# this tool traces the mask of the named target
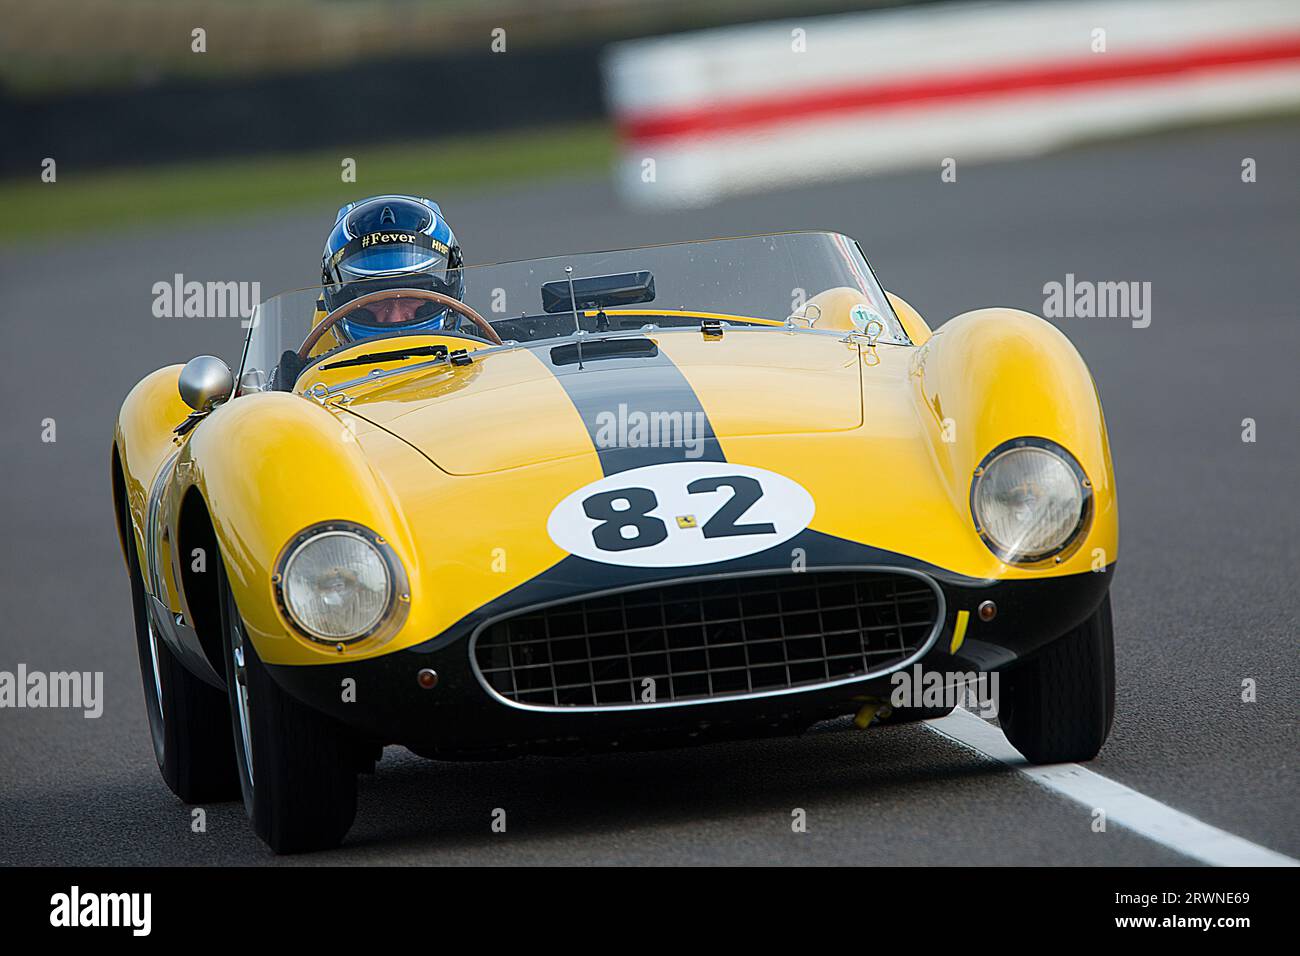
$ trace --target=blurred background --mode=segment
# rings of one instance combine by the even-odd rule
[[[568,175],[611,175],[624,202],[643,208],[694,206],[783,184],[1021,155],[1104,136],[1292,110],[1300,104],[1300,5],[1290,0],[1111,0],[978,3],[881,0],[42,0],[0,0],[0,178],[0,196],[19,213],[0,222],[0,237],[58,231],[68,224],[111,226],[354,197],[342,163],[354,160],[361,191],[392,188],[436,190]],[[60,189],[42,189],[57,174]]]
[[[320,200],[327,204],[356,195],[340,181],[343,157],[359,160],[363,183],[430,189],[609,170],[615,152],[616,122],[605,91],[606,51],[619,40],[763,20],[795,13],[808,16],[864,7],[846,0],[201,0],[0,0],[0,127],[7,131],[0,152],[1,196],[21,209],[20,223],[0,226],[0,236],[58,230],[66,219],[112,225]],[[46,157],[56,158],[65,190],[26,190]]]
[[[0,0],[0,408],[0,509],[10,546],[0,551],[0,668],[103,670],[109,699],[99,721],[64,712],[6,711],[0,741],[0,861],[167,862],[263,859],[236,806],[210,809],[218,840],[191,840],[153,766],[134,655],[126,581],[112,521],[107,461],[115,415],[125,393],[149,371],[207,352],[237,361],[243,334],[239,316],[157,317],[154,289],[195,281],[257,283],[263,297],[319,281],[321,248],[339,203],[391,190],[437,199],[472,263],[800,228],[839,230],[859,240],[882,281],[938,327],[953,314],[995,304],[1043,313],[1047,285],[1066,281],[1145,283],[1149,325],[1122,316],[1054,318],[1089,363],[1105,405],[1120,494],[1123,552],[1113,590],[1120,694],[1115,731],[1094,769],[1221,827],[1290,854],[1300,854],[1297,749],[1300,510],[1293,505],[1300,450],[1294,364],[1300,352],[1300,121],[1300,4],[1293,0],[1053,0],[913,3],[794,0]],[[481,841],[478,808],[504,790],[533,828],[535,860],[861,862],[888,853],[907,862],[1060,863],[1179,862],[1174,855],[1131,837],[1097,838],[1035,790],[972,768],[974,761],[902,727],[879,743],[820,743],[790,750],[674,752],[642,796],[626,793],[627,763],[569,761],[542,786],[524,765],[438,769],[441,792],[467,795],[432,815],[428,771],[410,762],[364,786],[389,789],[358,822],[356,854],[401,858],[395,842],[458,859],[512,861],[520,846]],[[756,841],[777,805],[826,809],[817,841]],[[886,748],[875,772],[848,749]],[[1259,681],[1259,703],[1242,706],[1242,678]]]

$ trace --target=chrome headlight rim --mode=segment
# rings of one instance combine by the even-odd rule
[[[277,560],[272,578],[276,604],[281,616],[297,635],[315,645],[333,647],[339,651],[364,643],[369,645],[387,640],[397,632],[405,621],[410,602],[409,583],[404,567],[393,549],[383,537],[364,525],[346,520],[328,520],[311,525],[296,534],[283,548]],[[294,614],[284,592],[287,570],[291,561],[310,542],[325,534],[343,534],[359,538],[376,552],[386,566],[389,583],[388,599],[382,613],[373,626],[362,633],[344,638],[321,634],[304,625]]]
[[[1022,436],[1002,442],[985,456],[974,471],[969,494],[969,508],[972,521],[980,538],[993,554],[1006,563],[1021,566],[1039,565],[1050,560],[1057,564],[1063,561],[1082,540],[1091,522],[1093,507],[1093,491],[1091,481],[1075,457],[1065,448],[1052,440],[1035,436]],[[998,460],[1021,449],[1035,449],[1049,453],[1065,464],[1075,477],[1081,496],[1079,520],[1058,546],[1047,550],[1030,553],[1011,552],[992,539],[983,526],[977,504],[978,491],[982,480]]]

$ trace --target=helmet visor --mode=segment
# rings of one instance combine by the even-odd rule
[[[345,280],[365,278],[396,273],[441,272],[447,268],[447,254],[411,242],[382,247],[362,249],[339,264],[339,277]]]
[[[324,287],[323,292],[328,311],[332,311],[359,297],[376,292],[394,289],[415,289],[435,291],[459,299],[463,296],[462,270],[458,268],[447,268],[444,259],[441,265],[430,271],[408,272],[390,272],[383,274],[354,278],[345,271],[342,282],[333,283]]]

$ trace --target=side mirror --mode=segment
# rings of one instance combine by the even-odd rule
[[[233,391],[234,384],[232,372],[225,362],[215,356],[201,355],[190,360],[183,368],[178,378],[178,389],[181,397],[186,404],[196,411],[204,412],[210,410],[212,406],[229,398]]]

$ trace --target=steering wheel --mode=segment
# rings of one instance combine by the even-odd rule
[[[320,338],[343,318],[355,311],[377,301],[393,298],[417,298],[443,305],[474,323],[489,341],[498,346],[505,343],[488,321],[466,304],[451,296],[431,290],[400,288],[376,291],[362,296],[348,302],[332,311],[311,331],[298,351],[298,356],[305,360]]]

